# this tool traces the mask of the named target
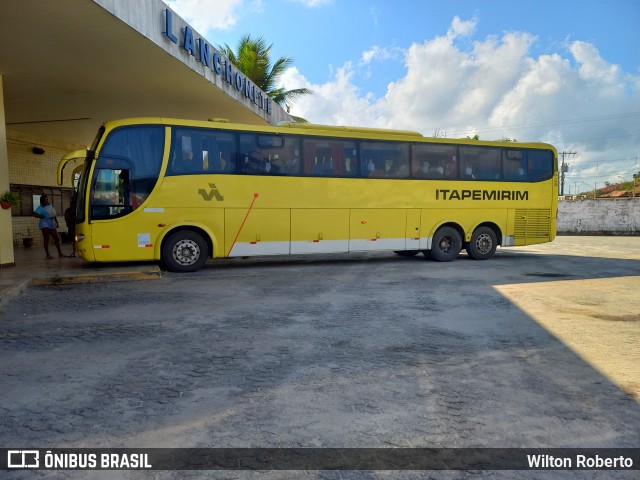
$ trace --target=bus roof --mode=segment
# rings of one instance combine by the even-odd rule
[[[427,141],[432,143],[473,145],[484,146],[495,146],[519,148],[532,148],[557,150],[550,144],[539,142],[509,142],[494,140],[475,140],[467,138],[453,138],[427,137],[416,131],[346,126],[331,126],[318,124],[289,122],[281,122],[276,125],[259,125],[232,123],[222,118],[212,118],[208,120],[194,120],[159,117],[139,117],[113,120],[104,122],[105,127],[138,124],[156,124],[182,126],[190,126],[202,128],[219,128],[237,131],[249,131],[279,134],[301,134],[332,135],[338,137],[376,139],[380,137],[403,137],[409,141]]]
[[[307,123],[285,122],[279,122],[276,127],[301,129],[304,130],[313,130],[317,131],[349,133],[383,135],[412,136],[423,138],[423,135],[416,131],[374,128],[346,126],[332,126]]]

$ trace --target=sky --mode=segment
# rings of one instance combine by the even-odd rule
[[[228,45],[235,49],[242,35],[262,36],[272,46],[272,58],[291,56],[294,62],[280,80],[285,89],[308,88],[314,93],[299,99],[289,112],[317,124],[409,129],[430,136],[456,138],[477,135],[483,140],[510,138],[519,141],[543,141],[554,145],[570,167],[565,180],[565,194],[582,192],[632,179],[632,174],[640,170],[640,1],[636,0],[188,0],[165,0],[167,4],[213,46]]]

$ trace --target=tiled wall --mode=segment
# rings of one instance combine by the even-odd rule
[[[49,186],[57,186],[56,175],[58,163],[65,154],[86,147],[62,142],[50,138],[35,136],[8,130],[7,135],[8,162],[9,166],[9,183],[14,184]],[[42,245],[42,236],[38,227],[38,219],[34,217],[14,215],[12,220],[14,245],[22,246],[24,237],[33,237],[35,245]],[[72,187],[71,180],[71,172],[76,165],[72,162],[65,169],[64,187]],[[60,232],[67,232],[62,212],[57,212],[60,226]],[[44,149],[45,153],[41,155],[34,154],[32,150],[35,146]]]

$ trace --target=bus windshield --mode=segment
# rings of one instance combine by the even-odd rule
[[[99,154],[91,181],[90,215],[92,220],[115,218],[125,215],[137,209],[147,198],[157,182],[162,162],[164,143],[164,127],[156,125],[152,126],[135,126],[118,128],[108,136]]]

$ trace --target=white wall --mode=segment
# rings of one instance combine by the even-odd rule
[[[560,200],[558,206],[558,225],[557,229],[559,234],[606,234],[629,235],[640,235],[640,198],[623,198],[621,199],[598,199]]]

